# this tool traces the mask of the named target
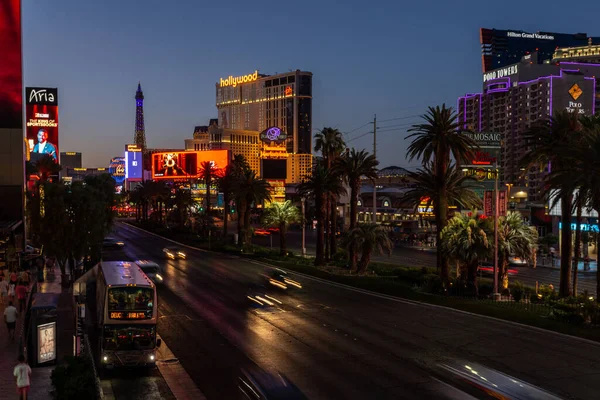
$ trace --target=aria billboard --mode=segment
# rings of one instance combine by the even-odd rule
[[[20,0],[3,0],[0,9],[0,124],[0,129],[18,129],[22,128],[22,65],[21,42],[21,11]]]
[[[58,147],[58,101],[56,88],[46,88],[28,87],[25,92],[26,98],[26,138],[29,148],[30,156],[31,161],[36,161],[44,155],[50,156],[54,161],[58,162],[58,156],[59,152]]]
[[[166,152],[156,153],[152,154],[152,179],[194,179],[199,177],[201,172],[201,167],[204,162],[210,162],[217,170],[225,168],[228,164],[229,160],[228,150],[211,150],[209,151],[194,151]]]

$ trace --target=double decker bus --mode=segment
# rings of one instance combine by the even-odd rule
[[[102,368],[110,368],[130,366],[154,367],[156,358],[156,352],[161,343],[157,337],[156,327],[158,315],[156,286],[144,273],[136,263],[124,261],[100,262],[98,269],[96,293],[97,320],[99,331],[99,357]]]

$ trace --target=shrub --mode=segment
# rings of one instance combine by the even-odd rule
[[[62,400],[91,399],[97,399],[96,395],[95,378],[91,361],[88,357],[82,356],[75,357],[69,356],[65,358],[65,364],[59,366],[54,369],[51,375],[51,380],[55,390],[55,398]]]
[[[512,291],[513,298],[516,302],[520,302],[524,296],[525,290],[524,286],[520,281],[516,281],[513,286]]]
[[[444,289],[443,288],[443,284],[441,278],[436,274],[427,274],[424,278],[423,286],[421,286],[422,290],[429,293],[438,294],[443,293]]]

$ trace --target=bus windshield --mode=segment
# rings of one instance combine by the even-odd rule
[[[103,348],[106,350],[114,350],[118,351],[131,350],[138,350],[153,349],[155,346],[155,340],[156,336],[155,325],[104,325],[103,344]]]
[[[142,287],[116,287],[114,288],[110,288],[108,292],[108,311],[125,311],[129,310],[148,311],[153,311],[154,291],[152,288]]]

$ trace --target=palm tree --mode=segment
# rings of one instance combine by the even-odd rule
[[[241,231],[242,245],[246,246],[250,244],[250,215],[252,206],[271,200],[271,186],[267,181],[258,177],[254,171],[250,170],[243,170],[239,178],[235,193],[236,202],[241,219],[242,225]]]
[[[209,161],[203,161],[200,166],[200,172],[199,176],[205,184],[206,188],[206,204],[205,215],[208,217],[210,214],[210,209],[211,205],[210,200],[210,191],[212,183],[215,179],[217,175],[218,171],[213,162]]]
[[[407,191],[403,196],[403,200],[415,205],[415,209],[424,198],[432,199],[434,211],[437,209],[437,214],[435,215],[437,227],[437,240],[438,246],[443,242],[442,235],[443,230],[447,224],[447,215],[448,206],[459,206],[463,209],[473,209],[480,208],[481,200],[473,190],[473,184],[469,185],[471,178],[467,177],[453,164],[449,164],[444,170],[444,174],[441,178],[437,176],[432,166],[428,165],[414,172],[408,172],[407,177],[415,183],[414,187]],[[439,250],[437,254],[438,267],[442,281],[447,285],[449,282],[449,267],[448,260]],[[436,206],[434,199],[443,199],[445,203],[444,207]],[[440,185],[443,180],[444,184]]]
[[[235,180],[241,179],[244,173],[252,170],[248,162],[244,156],[240,154],[234,155],[232,163],[234,176],[236,176]],[[234,193],[233,198],[235,200],[238,211],[237,214],[237,224],[238,238],[242,238],[243,218],[242,214],[240,211],[240,207],[238,199]]]
[[[190,207],[194,204],[190,190],[179,188],[176,189],[173,202],[177,209],[178,221],[180,227],[183,227],[188,219]]]
[[[345,193],[345,189],[340,181],[331,171],[326,169],[321,163],[316,164],[312,174],[304,178],[303,182],[298,185],[297,190],[300,195],[306,198],[313,197],[315,204],[315,211],[317,222],[317,245],[315,261],[315,266],[321,266],[325,264],[325,260],[324,243],[325,239],[324,235],[325,219],[328,193],[332,193],[339,195]]]
[[[477,277],[477,273],[480,261],[490,257],[492,253],[493,245],[489,243],[488,231],[493,235],[493,227],[490,227],[491,220],[476,216],[476,212],[473,212],[474,216],[462,214],[455,215],[441,233],[442,240],[437,250],[450,260],[456,260],[460,266],[466,267],[468,288],[477,296],[478,294]]]
[[[286,243],[286,237],[288,226],[293,223],[300,222],[302,218],[301,214],[297,207],[292,205],[291,201],[288,200],[282,203],[272,203],[263,215],[263,222],[266,226],[277,227],[279,228],[280,240],[280,256],[287,256]]]
[[[234,165],[230,164],[224,169],[223,173],[217,180],[218,187],[220,192],[223,193],[224,208],[223,217],[223,235],[226,239],[228,235],[228,224],[230,208],[230,203],[232,199],[234,194],[238,176],[236,173]]]
[[[449,201],[445,194],[447,182],[443,179],[448,176],[447,168],[451,165],[451,155],[458,165],[469,158],[478,148],[477,143],[467,135],[461,133],[461,128],[456,114],[451,107],[446,108],[445,104],[440,107],[429,107],[427,113],[422,116],[424,123],[415,125],[409,130],[410,134],[405,139],[413,138],[407,150],[407,156],[410,161],[416,158],[420,159],[424,167],[431,169],[436,179],[436,185],[440,187],[436,192],[436,197],[432,197],[434,214],[437,227],[438,243],[440,238],[441,232],[447,223],[447,218]],[[437,267],[443,273],[448,270],[448,263],[446,258],[442,257],[441,252],[437,251]]]
[[[358,197],[360,190],[361,180],[364,178],[372,180],[374,182],[377,177],[377,167],[379,163],[374,156],[363,150],[357,151],[353,148],[350,152],[336,159],[333,168],[334,173],[341,175],[350,188],[350,230],[355,229],[357,222],[357,209]],[[351,270],[355,269],[356,263],[356,250],[350,246],[349,251],[350,266]]]
[[[500,217],[498,225],[498,263],[499,267],[498,274],[498,280],[501,281],[504,289],[508,289],[508,271],[509,257],[514,256],[522,258],[529,261],[535,257],[535,253],[537,249],[538,236],[536,228],[526,224],[522,216],[519,212],[508,212],[506,216]]]
[[[326,168],[331,169],[336,159],[338,159],[346,147],[344,142],[342,133],[338,129],[326,127],[315,134],[315,142],[314,151],[321,152]],[[327,199],[326,223],[328,227],[328,234],[329,238],[326,242],[326,249],[329,248],[329,252],[326,251],[326,258],[328,259],[336,253],[337,249],[336,237],[337,225],[337,196],[330,193]]]
[[[361,257],[358,263],[358,268],[357,273],[361,275],[365,273],[370,262],[373,251],[377,251],[379,254],[383,254],[385,250],[390,255],[393,245],[388,234],[382,227],[376,224],[360,224],[349,232],[348,238],[349,244],[349,249],[356,248],[360,249]]]
[[[543,170],[545,166],[549,166],[546,179],[552,180],[553,176],[558,176],[566,174],[571,175],[571,179],[564,179],[558,186],[556,180],[552,181],[553,185],[548,187],[552,189],[558,189],[562,215],[560,277],[559,292],[560,296],[569,296],[571,292],[572,254],[572,234],[571,223],[573,204],[573,194],[578,185],[574,178],[576,173],[572,168],[578,161],[572,157],[572,151],[557,151],[557,149],[571,149],[581,144],[586,132],[577,114],[566,111],[558,111],[553,116],[534,124],[526,134],[526,145],[530,149],[523,158],[522,165],[528,169],[535,168]]]

